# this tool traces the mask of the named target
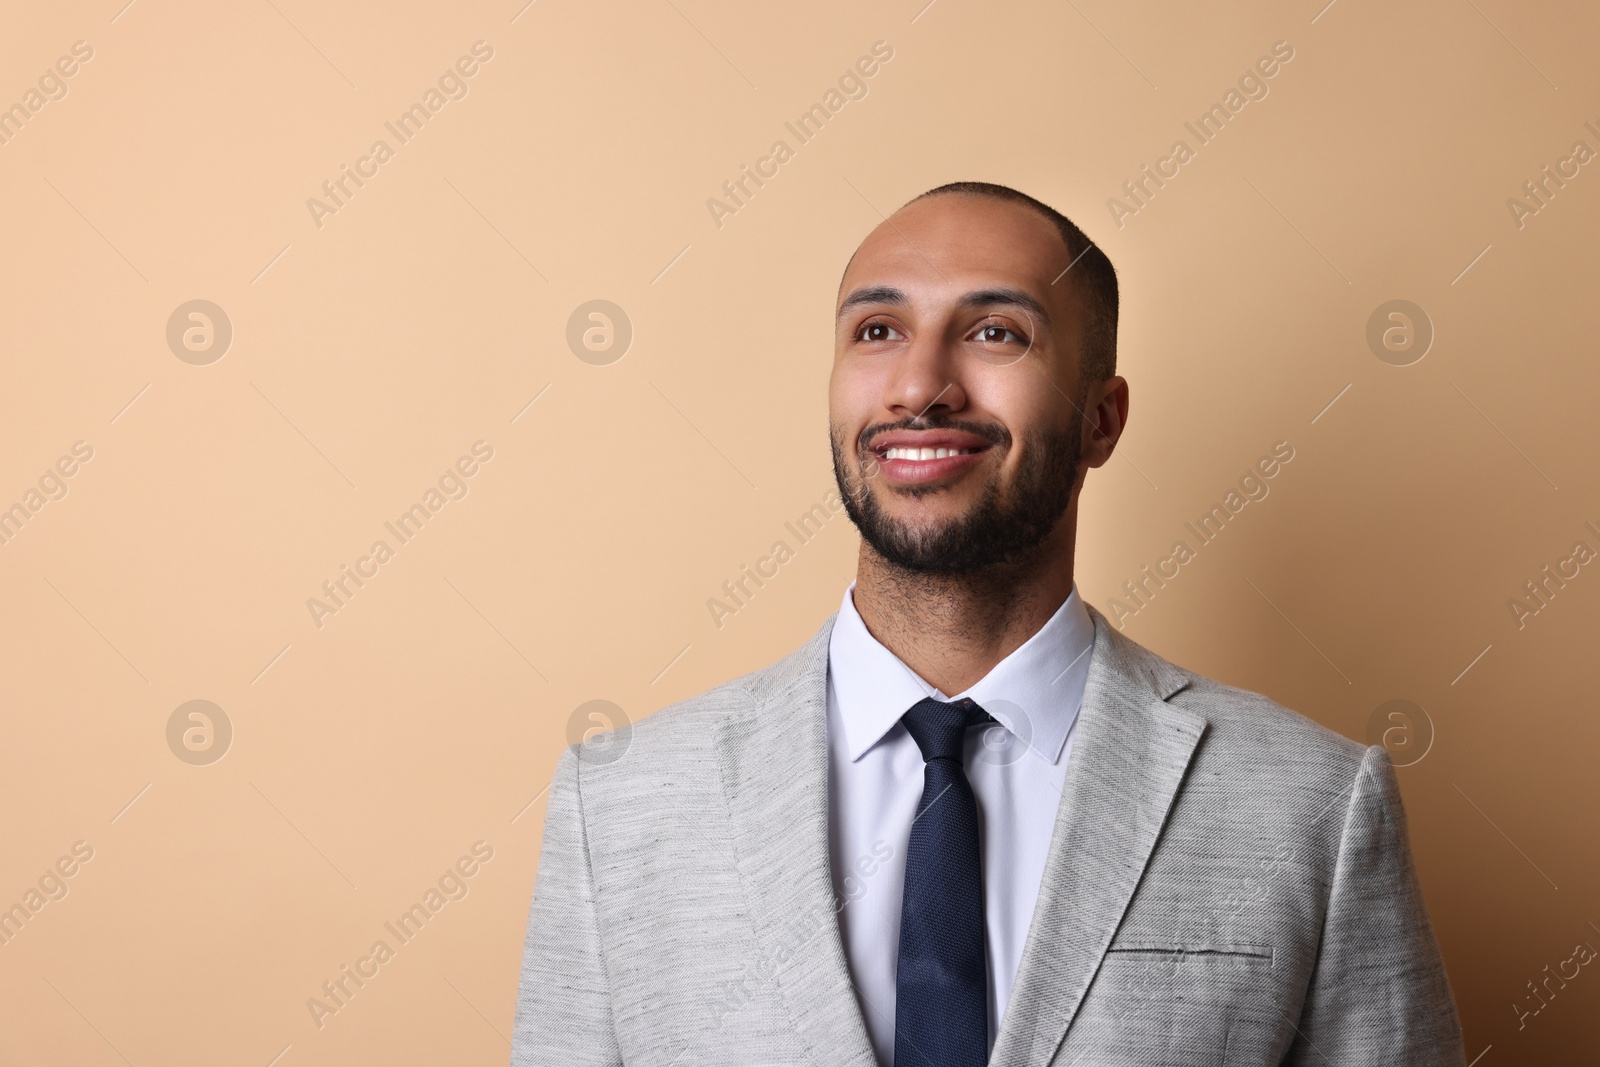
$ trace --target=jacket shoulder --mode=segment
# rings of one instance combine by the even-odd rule
[[[1263,694],[1185,671],[1190,683],[1168,701],[1205,718],[1207,727],[1191,768],[1192,780],[1204,793],[1219,789],[1235,800],[1250,799],[1243,805],[1262,826],[1284,822],[1284,830],[1316,812],[1313,821],[1321,821],[1322,813],[1342,812],[1352,795],[1371,749],[1277,702]],[[1334,831],[1341,821],[1335,817],[1323,828]]]
[[[1341,768],[1354,768],[1362,761],[1367,747],[1258,692],[1227,684],[1184,669],[1190,683],[1169,702],[1205,716],[1216,732],[1231,743],[1252,745],[1269,750],[1286,748],[1315,755]]]
[[[1205,719],[1205,732],[1196,752],[1195,770],[1201,780],[1209,779],[1244,790],[1256,799],[1275,805],[1289,802],[1290,796],[1332,798],[1349,795],[1369,749],[1260,693],[1219,681],[1171,662],[1106,624],[1110,648],[1126,673],[1142,675],[1167,704]]]
[[[831,616],[804,645],[773,663],[666,706],[637,720],[594,735],[577,744],[579,758],[591,764],[590,754],[606,751],[616,754],[624,751],[633,756],[668,760],[707,750],[716,727],[729,719],[748,715],[767,705],[774,694],[813,679],[816,671],[825,671],[828,640],[833,620]],[[604,762],[625,763],[617,754]]]
[[[1326,884],[1340,850],[1346,819],[1364,778],[1376,769],[1378,785],[1393,780],[1386,751],[1354,741],[1259,692],[1231,685],[1162,661],[1173,687],[1165,703],[1204,720],[1205,726],[1192,757],[1169,830],[1168,854],[1177,842],[1189,842],[1190,850],[1210,855],[1222,840],[1232,841],[1241,855],[1251,855],[1263,840],[1291,850],[1318,872],[1319,884]]]
[[[1124,671],[1142,676],[1168,704],[1203,717],[1208,724],[1204,746],[1215,756],[1251,761],[1292,759],[1297,764],[1309,763],[1321,766],[1338,775],[1354,775],[1365,757],[1367,747],[1284,706],[1264,694],[1218,681],[1170,661],[1105,623],[1110,646]]]

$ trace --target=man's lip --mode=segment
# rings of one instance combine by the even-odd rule
[[[882,459],[887,450],[893,448],[905,448],[952,449],[977,452],[986,450],[994,444],[989,439],[961,431],[943,429],[922,431],[906,430],[886,431],[875,436],[871,441],[870,450]]]
[[[945,481],[952,478],[982,462],[987,450],[949,452],[942,458],[890,458],[883,456],[878,459],[878,469],[888,482],[903,485],[926,485]]]

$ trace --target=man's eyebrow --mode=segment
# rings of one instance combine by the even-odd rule
[[[881,286],[869,286],[855,291],[841,303],[836,318],[841,317],[851,308],[864,304],[888,304],[905,307],[909,302],[905,293],[895,287],[879,285]]]
[[[1006,287],[995,287],[969,292],[960,299],[958,307],[973,309],[998,305],[1010,305],[1024,309],[1037,319],[1047,323],[1051,320],[1048,311],[1039,300],[1022,290]],[[852,308],[865,304],[886,304],[904,307],[909,304],[909,299],[903,291],[891,286],[868,286],[855,291],[842,302],[836,317],[841,317]]]
[[[1033,296],[1024,291],[1006,287],[976,290],[963,296],[958,305],[964,308],[973,309],[999,304],[1016,306],[1024,309],[1037,319],[1046,323],[1050,321],[1049,313],[1043,304]]]

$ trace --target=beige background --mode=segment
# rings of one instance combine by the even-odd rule
[[[705,605],[831,485],[824,431],[832,297],[846,257],[882,214],[936,183],[976,177],[1016,185],[1072,215],[1109,251],[1124,285],[1120,369],[1133,383],[1130,431],[1084,495],[1080,589],[1101,610],[1279,440],[1296,450],[1269,488],[1131,619],[1125,632],[1184,666],[1263,692],[1354,738],[1388,699],[1417,703],[1434,728],[1426,758],[1400,771],[1421,873],[1475,1057],[1483,1067],[1593,1058],[1600,975],[1583,969],[1537,1016],[1526,984],[1600,938],[1593,679],[1600,568],[1586,566],[1520,630],[1507,602],[1581,539],[1600,550],[1594,352],[1600,168],[1590,163],[1520,228],[1505,202],[1582,140],[1600,150],[1599,15],[1591,5],[1462,0],[1213,5],[829,3],[784,12],[697,0],[332,6],[280,0],[225,5],[114,1],[30,8],[0,36],[0,106],[19,102],[78,40],[94,53],[0,150],[7,255],[0,262],[0,507],[18,503],[78,440],[94,452],[0,549],[4,742],[0,746],[0,907],[19,902],[79,840],[94,853],[0,950],[0,1064],[504,1063],[548,779],[560,747],[593,725],[579,705],[606,699],[634,719],[788,652],[835,607],[854,566],[855,533],[837,517],[720,629]],[[1157,159],[1278,40],[1295,56],[1140,212],[1115,225],[1106,201]],[[480,840],[494,857],[320,1029],[307,1005]],[[1404,368],[1379,361],[1364,339],[1369,315],[1392,298],[1419,303],[1437,331],[1426,357]],[[568,315],[592,298],[616,302],[633,323],[632,347],[609,366],[580,361],[565,343]],[[234,730],[224,758],[203,767],[177,759],[165,732],[176,707],[197,698],[220,706]],[[193,366],[167,346],[168,317],[195,298],[221,306],[235,335],[221,360]],[[894,55],[808,145],[784,130],[878,40]],[[384,530],[479,440],[494,454],[408,545]],[[384,130],[479,40],[494,54],[407,145]],[[705,201],[783,138],[795,157],[719,229]],[[319,228],[305,202],[382,137],[395,155]],[[383,537],[396,552],[343,607],[315,626],[306,601]]]

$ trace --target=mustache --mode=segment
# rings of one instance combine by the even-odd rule
[[[945,429],[968,433],[982,438],[997,446],[1008,447],[1012,444],[1012,435],[1005,427],[997,423],[983,423],[940,417],[917,416],[899,421],[873,424],[864,428],[858,436],[857,444],[858,454],[865,456],[872,452],[872,440],[884,433],[902,430],[938,430]]]

